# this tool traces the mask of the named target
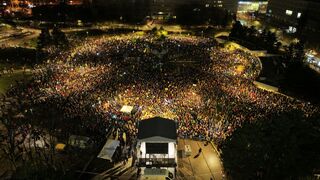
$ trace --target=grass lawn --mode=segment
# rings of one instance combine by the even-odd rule
[[[10,87],[12,83],[13,86],[16,82],[17,81],[22,80],[26,80],[30,79],[30,78],[32,74],[29,72],[23,74],[22,70],[18,71],[16,71],[12,74],[10,74],[2,75],[0,78],[0,92],[1,94],[5,93]]]
[[[20,43],[20,46],[33,49],[36,49],[37,45],[37,38],[31,38],[33,39],[28,39],[27,41]]]

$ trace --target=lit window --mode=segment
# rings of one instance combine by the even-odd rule
[[[294,12],[290,10],[286,10],[286,15],[287,15],[291,16],[293,13]]]
[[[206,3],[205,7],[209,7],[211,5],[207,4]]]
[[[300,18],[302,14],[303,13],[298,12],[297,14],[297,18]]]

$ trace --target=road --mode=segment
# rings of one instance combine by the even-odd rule
[[[40,33],[40,30],[29,28],[22,27],[16,28],[12,28],[14,27],[6,29],[1,29],[0,38],[0,46],[5,47],[14,47],[16,46],[28,48],[35,48],[28,43],[29,41],[38,37]]]
[[[211,177],[214,180],[218,180],[225,179],[223,174],[223,170],[221,162],[218,154],[210,143],[205,147],[204,142],[191,140],[187,139],[178,139],[178,163],[176,180],[186,180],[184,179],[192,180],[210,180]],[[121,163],[116,164],[113,168],[105,170],[103,173],[95,174],[94,178],[95,180],[106,179],[113,177],[121,180],[128,179],[136,179],[137,167],[130,167],[132,159],[130,158],[128,163],[124,165]],[[184,156],[184,149],[185,145],[190,145],[192,152],[189,157]],[[198,151],[201,146],[202,152],[198,155]]]
[[[224,178],[222,170],[223,170],[221,162],[218,154],[210,143],[205,147],[204,142],[185,139],[180,139],[178,145],[178,152],[179,156],[178,163],[178,174],[177,179],[197,179],[210,180],[210,178],[220,180]],[[183,152],[185,145],[190,145],[192,151],[191,156],[185,157]],[[203,151],[198,155],[199,148]]]

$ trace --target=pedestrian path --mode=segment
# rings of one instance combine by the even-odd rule
[[[131,178],[135,179],[136,173],[136,168],[131,166],[132,164],[132,158],[129,158],[127,162],[122,161],[114,165],[114,167],[103,172],[93,178],[93,180],[99,180],[111,178],[123,179],[124,180],[133,179]]]
[[[222,170],[222,165],[218,154],[215,150],[210,143],[206,145],[202,141],[198,141],[185,139],[179,139],[178,142],[178,162],[177,179],[208,179],[212,178],[213,179],[222,179],[224,178]],[[184,153],[184,149],[185,145],[190,145],[192,150],[191,155],[187,157]]]

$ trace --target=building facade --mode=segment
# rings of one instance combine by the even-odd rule
[[[293,29],[302,24],[306,29],[314,31],[319,31],[320,29],[320,1],[316,0],[280,0],[282,1],[276,0],[269,0],[269,2],[267,14],[273,18],[282,22],[289,24]]]
[[[238,0],[221,0],[222,2],[222,4],[223,8],[227,10],[232,13],[237,13],[238,4]]]
[[[63,2],[70,5],[79,5],[87,3],[88,3],[92,0],[0,0],[0,4],[7,6],[17,6],[24,7],[29,6],[30,8],[32,7],[46,5],[57,5],[62,2]]]
[[[267,11],[268,1],[262,0],[260,1],[239,1],[238,4],[237,13],[248,13],[257,12],[263,14],[265,14]]]
[[[173,14],[175,10],[175,8],[180,6],[182,5],[191,4],[189,5],[196,4],[200,4],[204,7],[218,7],[223,8],[224,6],[224,1],[232,1],[236,2],[238,0],[108,0],[110,1],[102,0],[92,0],[93,5],[100,7],[113,5],[117,4],[118,5],[127,4],[125,5],[139,3],[144,5],[145,6],[140,8],[144,9],[148,9],[152,12],[151,13],[150,15],[155,14]]]

